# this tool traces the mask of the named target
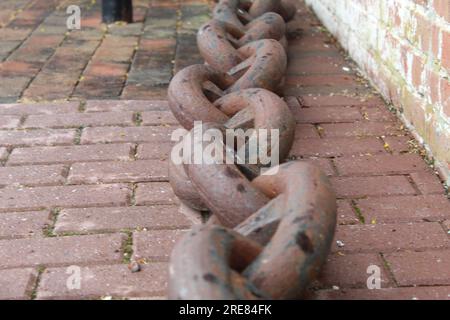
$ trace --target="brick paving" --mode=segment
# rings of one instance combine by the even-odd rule
[[[171,191],[167,175],[167,160],[171,145],[169,135],[177,126],[164,99],[167,85],[174,72],[187,65],[200,61],[195,45],[195,30],[208,16],[209,8],[204,1],[134,1],[136,23],[126,25],[100,26],[99,4],[94,1],[59,1],[5,0],[0,6],[0,174],[0,299],[163,298],[166,292],[168,256],[175,241],[194,223],[178,211],[178,201]],[[298,123],[291,158],[306,159],[318,165],[329,175],[338,195],[338,227],[333,248],[321,278],[313,284],[310,299],[450,299],[450,202],[438,177],[423,158],[423,152],[384,103],[357,73],[352,62],[348,60],[310,12],[300,4],[297,19],[289,24],[290,42],[289,55],[290,61],[284,93]],[[65,9],[68,2],[81,4],[83,14],[82,30],[67,32],[65,25]],[[366,285],[369,265],[380,267],[382,290],[368,290]],[[73,289],[66,285],[71,275],[70,266],[80,267],[81,287]],[[143,269],[133,274],[127,266],[130,261],[138,261]]]

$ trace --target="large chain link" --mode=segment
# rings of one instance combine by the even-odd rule
[[[333,237],[336,223],[336,198],[327,177],[316,167],[302,161],[292,161],[279,165],[258,162],[254,165],[239,162],[238,150],[229,148],[222,140],[223,159],[231,154],[232,163],[169,163],[170,184],[182,202],[196,212],[207,211],[213,214],[207,223],[195,227],[178,242],[171,254],[169,288],[169,297],[176,299],[256,299],[261,298],[284,299],[300,298],[311,281],[319,272],[327,257]],[[291,20],[296,10],[292,2],[283,0],[220,0],[215,7],[212,20],[200,28],[197,37],[199,50],[206,64],[189,66],[176,74],[169,85],[168,94],[169,105],[175,117],[185,129],[191,130],[185,135],[193,146],[207,147],[205,141],[195,141],[196,134],[212,130],[223,137],[228,129],[276,130],[277,136],[268,135],[268,156],[278,149],[278,160],[282,162],[288,155],[294,139],[295,123],[292,113],[284,101],[276,94],[283,84],[287,65],[286,50],[287,46],[285,21]],[[264,166],[272,167],[262,176],[259,170]],[[249,151],[249,141],[244,141],[243,149]],[[202,121],[201,130],[195,126],[195,121]],[[196,157],[192,150],[187,158]]]

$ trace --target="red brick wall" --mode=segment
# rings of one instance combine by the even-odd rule
[[[434,156],[436,163],[449,183],[450,161],[450,0],[306,0],[328,29],[334,34],[367,76],[383,95],[389,101],[396,107],[401,118]]]

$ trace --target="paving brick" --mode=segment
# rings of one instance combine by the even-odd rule
[[[405,176],[375,176],[373,177],[336,177],[331,180],[333,186],[336,191],[338,197],[351,197],[353,198],[371,196],[412,195],[416,193],[414,189]]]
[[[323,130],[322,132],[323,136],[328,137],[351,137],[355,136],[359,137],[370,136],[377,136],[398,135],[402,134],[399,124],[392,122],[377,122],[358,121],[351,123],[344,123],[322,124],[320,125]]]
[[[171,153],[172,148],[174,144],[172,143],[162,143],[156,142],[154,143],[148,143],[140,144],[137,149],[137,159],[156,159],[165,160],[169,158]]]
[[[5,300],[26,300],[31,298],[31,294],[34,288],[35,282],[37,278],[37,273],[35,269],[29,268],[19,269],[0,270],[0,299]]]
[[[76,162],[116,160],[126,161],[130,160],[130,156],[133,145],[131,144],[108,144],[106,145],[67,146],[47,147],[19,148],[14,149],[8,160],[8,165],[38,164],[61,163],[71,163]]]
[[[412,141],[412,138],[408,136],[385,136],[387,137],[383,138],[387,145],[390,150],[394,153],[406,153],[410,152],[409,142]]]
[[[317,129],[316,129],[314,125],[308,124],[298,124],[296,127],[295,135],[295,139],[303,139],[320,138],[320,136]]]
[[[151,261],[168,261],[172,250],[177,241],[182,237],[185,232],[184,230],[153,230],[149,231],[133,232],[133,257],[135,260],[144,259]]]
[[[343,67],[348,66],[342,57],[318,56],[308,57],[304,57],[299,59],[295,57],[291,57],[290,64],[288,65],[287,74],[295,76],[298,75],[306,75],[315,74],[313,75],[323,74],[327,75],[332,73],[341,72]],[[354,87],[357,84],[353,84]]]
[[[398,284],[401,286],[432,285],[450,285],[450,250],[445,250],[443,251],[436,251],[414,252],[409,251],[405,252],[398,252],[385,255],[385,257],[392,272]]]
[[[25,76],[30,75],[36,74],[39,70],[43,63],[15,61],[10,60],[0,63],[0,74],[3,76],[11,77],[19,75]]]
[[[94,126],[126,125],[133,125],[133,112],[102,112],[100,113],[83,113],[65,114],[43,115],[32,115],[28,117],[23,125],[24,128],[66,128],[71,127]]]
[[[168,109],[168,105],[167,101],[163,100],[146,101],[140,100],[87,100],[85,108],[86,112],[108,112],[113,111],[117,112],[122,111],[132,111],[136,112],[153,111],[162,111]]]
[[[121,97],[124,99],[131,99],[152,100],[158,100],[167,99],[167,85],[154,85],[127,83],[124,88]]]
[[[0,216],[0,238],[26,237],[27,236],[42,236],[42,230],[47,226],[51,224],[50,215],[48,211],[39,211],[37,212],[14,212],[2,213]]]
[[[337,285],[340,288],[367,288],[367,279],[372,273],[367,272],[369,266],[379,266],[381,273],[381,288],[388,287],[391,285],[391,281],[384,267],[384,263],[378,254],[349,254],[341,255],[334,253],[329,256],[321,274],[319,281],[322,286],[330,288]]]
[[[0,115],[22,115],[43,114],[52,115],[50,114],[67,113],[73,113],[78,112],[79,102],[65,102],[63,103],[37,103],[29,104],[25,103],[3,104],[0,105]]]
[[[0,240],[0,255],[2,258],[2,268],[12,268],[45,265],[43,266],[79,265],[120,262],[122,258],[121,249],[124,240],[124,236],[120,234],[112,234],[108,235],[96,235],[44,238],[34,238],[10,240]]]
[[[347,155],[353,155],[370,153],[371,154],[385,152],[382,142],[376,138],[368,137],[370,138],[336,138],[314,139],[300,139],[295,141],[291,150],[290,154],[296,156],[309,156],[332,157]]]
[[[319,95],[304,95],[299,97],[302,105],[310,107],[316,107],[339,106],[367,106],[365,107],[384,105],[384,102],[378,97],[356,96],[334,95],[327,95],[323,96]]]
[[[68,179],[68,182],[72,184],[91,183],[135,182],[164,181],[168,181],[168,163],[161,160],[139,160],[135,161],[105,162],[83,163],[77,163],[72,165]]]
[[[172,132],[178,127],[154,126],[146,126],[144,127],[96,127],[84,129],[82,134],[81,141],[83,144],[88,143],[103,143],[126,142],[169,142]]]
[[[443,224],[445,229],[447,230],[447,234],[450,234],[450,220],[445,220]]]
[[[429,171],[423,171],[421,172],[416,172],[411,174],[411,177],[416,185],[419,189],[422,194],[444,194],[445,190],[437,175]]]
[[[356,214],[356,213],[352,207],[352,204],[348,201],[350,200],[338,200],[337,203],[338,207],[337,212],[337,218],[338,224],[357,224],[361,223],[358,218]]]
[[[330,86],[351,85],[355,85],[355,78],[348,74],[310,74],[304,75],[299,76],[295,75],[291,75],[287,77],[286,82],[287,85],[294,85],[299,84],[303,86]]]
[[[412,250],[419,250],[445,248],[450,247],[450,242],[442,228],[438,223],[411,223],[407,224],[386,224],[364,225],[346,225],[338,226],[336,232],[335,239],[344,242],[344,247],[338,247],[335,241],[333,245],[333,252],[339,251],[342,252],[380,252],[386,253],[395,251],[411,249]]]
[[[20,117],[16,116],[0,116],[0,129],[13,129],[17,127],[19,125],[20,121]]]
[[[0,160],[3,160],[7,158],[8,154],[8,150],[6,148],[2,147],[0,147]]]
[[[13,28],[5,27],[7,28],[2,28],[0,31],[0,38],[2,41],[7,40],[18,40],[22,41],[26,39],[29,34],[32,30],[31,28]]]
[[[0,167],[0,185],[39,185],[60,184],[65,181],[63,174],[65,167],[61,165],[52,165],[50,166],[32,166],[10,167]]]
[[[175,196],[169,183],[163,182],[154,182],[152,183],[142,183],[138,184],[136,191],[136,204],[139,205],[169,204],[174,204],[178,203],[178,198]]]
[[[178,122],[173,115],[171,111],[154,111],[150,112],[143,112],[142,115],[142,125],[178,125]]]
[[[368,223],[372,221],[380,222],[409,222],[432,221],[440,221],[446,218],[450,218],[450,201],[445,195],[429,195],[425,196],[408,196],[394,197],[372,198],[357,200],[357,205]]]
[[[106,62],[106,61],[113,62],[129,62],[131,59],[135,50],[135,46],[136,46],[138,42],[137,38],[132,36],[126,37],[122,37],[111,35],[106,35],[103,41],[100,46],[95,53],[93,58]]]
[[[131,273],[127,266],[122,264],[103,266],[96,266],[84,267],[80,269],[81,278],[80,289],[70,290],[66,287],[69,274],[67,274],[67,268],[52,268],[46,269],[42,275],[37,294],[37,299],[92,299],[110,296],[114,298],[135,297],[142,297],[165,296],[167,288],[168,266],[166,263],[152,263],[142,266],[141,272]]]
[[[321,291],[317,294],[316,298],[320,300],[450,300],[450,286],[444,287],[419,287],[397,288],[386,288],[378,290],[361,289],[341,290],[331,290]]]
[[[88,76],[84,76],[83,80],[79,82],[73,94],[74,97],[77,97],[87,99],[99,97],[107,97],[113,99],[119,97],[124,85],[125,81],[125,77],[104,77]]]
[[[156,206],[147,206],[121,207],[99,208],[64,209],[59,213],[55,228],[55,233],[74,232],[93,232],[114,231],[126,229],[183,229],[191,227],[191,223],[184,215],[180,213],[177,206],[158,205]]]
[[[0,131],[0,145],[5,146],[30,146],[41,145],[70,144],[74,141],[76,130],[66,129],[50,129],[46,130],[42,129],[43,130],[14,130]]]
[[[404,155],[382,155],[360,156],[345,157],[336,159],[334,161],[340,175],[369,175],[376,174],[374,175],[389,174],[404,174],[419,171],[423,171],[427,170],[427,166],[421,157],[416,154],[408,154]]]
[[[352,107],[324,107],[319,109],[315,108],[306,108],[296,109],[294,115],[298,123],[325,123],[346,122],[362,120],[362,116],[358,108]]]
[[[32,210],[39,210],[44,208],[61,207],[107,206],[120,205],[126,204],[130,195],[130,190],[126,185],[114,184],[112,185],[102,185],[84,186],[80,185],[74,186],[57,186],[43,187],[21,188],[6,188],[0,189],[0,211],[10,211],[15,210],[19,211]]]
[[[292,39],[289,43],[289,48],[295,49],[295,53],[301,50],[304,51],[311,51],[316,53],[321,51],[328,50],[331,46],[334,52],[336,49],[331,43],[329,38],[322,34],[314,34],[304,34],[298,38]],[[311,26],[315,26],[320,22],[311,20],[310,16],[302,15],[300,19],[296,19],[292,22],[290,24],[294,23],[299,24],[302,29],[311,29]],[[301,24],[300,23],[306,20],[308,22],[306,26]]]
[[[16,101],[17,99],[28,84],[31,79],[32,75],[27,76],[13,76],[15,77],[0,76],[0,82],[3,86],[0,86],[0,98],[11,98],[11,100]]]
[[[85,76],[113,77],[124,77],[129,69],[129,63],[122,63],[102,62],[93,60],[87,67],[84,73]]]
[[[63,39],[65,35],[34,35],[26,41],[16,50],[11,54],[10,59],[12,59],[30,62],[44,62],[53,54],[55,50]]]
[[[368,120],[369,121],[376,121],[385,122],[394,121],[398,121],[395,115],[389,111],[385,105],[376,108],[368,107],[361,107],[361,111],[363,115],[364,119]]]

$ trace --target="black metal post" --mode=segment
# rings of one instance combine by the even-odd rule
[[[133,21],[133,13],[132,0],[102,0],[102,21],[105,23],[112,23],[118,21],[124,21],[130,23]]]

